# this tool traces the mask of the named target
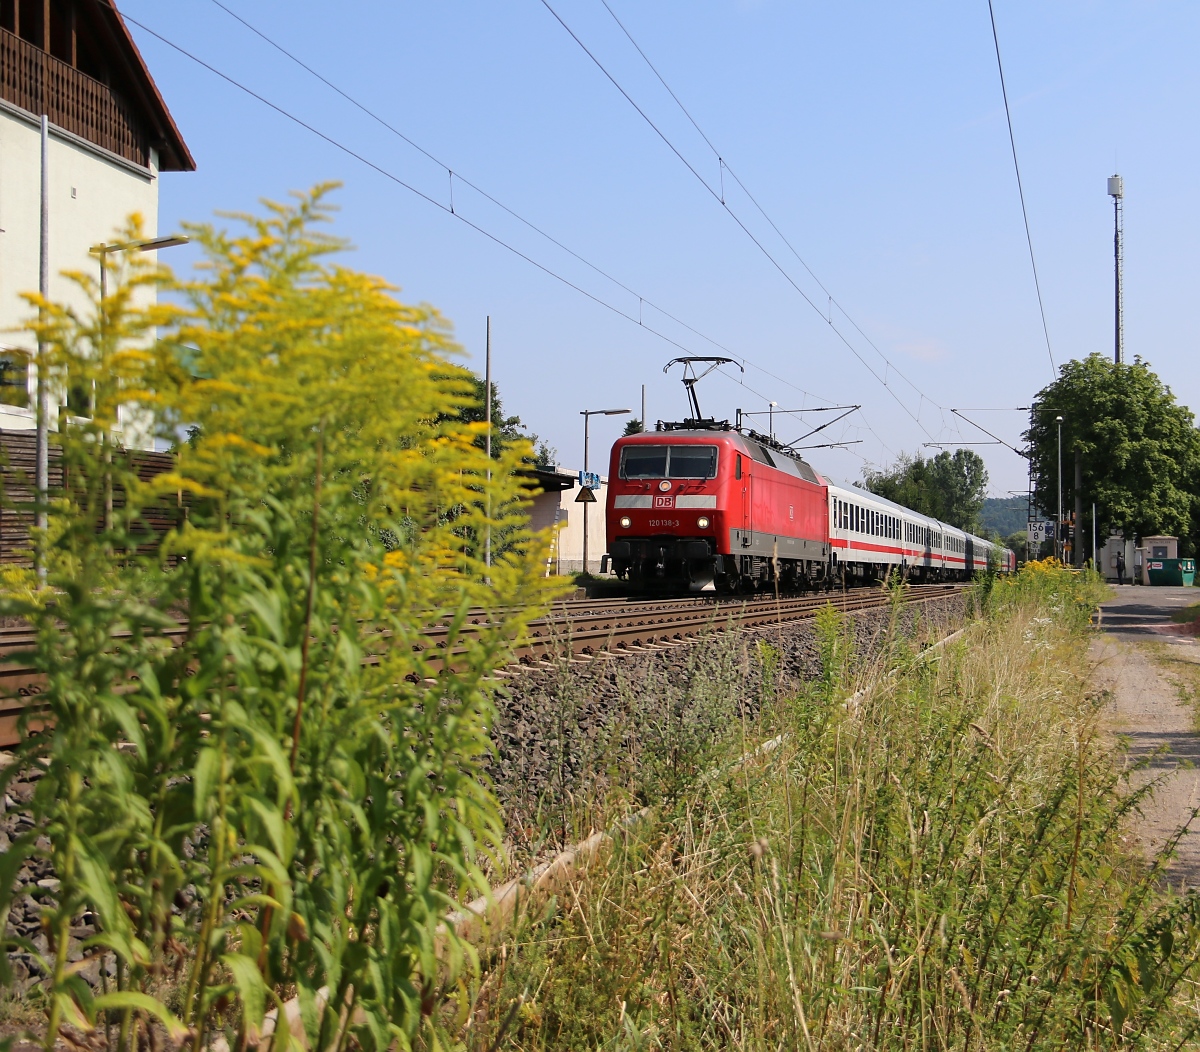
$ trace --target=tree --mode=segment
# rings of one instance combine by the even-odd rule
[[[1027,557],[1028,538],[1028,534],[1027,530],[1019,530],[1013,532],[1003,539],[1004,546],[1012,550],[1020,560],[1024,561]]]
[[[1018,531],[1025,532],[1028,515],[1028,497],[1023,495],[985,499],[981,514],[981,523],[985,529],[991,528],[1003,537]]]
[[[979,518],[988,481],[987,471],[979,455],[968,449],[957,449],[953,453],[943,450],[931,459],[902,453],[891,470],[864,470],[864,482],[868,490],[894,502],[958,528],[973,532],[979,532]]]
[[[644,433],[646,429],[642,420],[635,418],[631,418],[626,424],[623,433],[624,436],[634,435]]]
[[[1161,534],[1188,536],[1197,521],[1197,486],[1200,481],[1200,437],[1190,410],[1178,404],[1172,392],[1143,360],[1118,364],[1099,354],[1062,365],[1059,378],[1037,394],[1031,427],[1024,436],[1029,444],[1037,503],[1044,509],[1058,508],[1058,415],[1062,416],[1062,487],[1064,511],[1075,506],[1075,455],[1081,454],[1083,521],[1079,526],[1083,537],[1089,532],[1092,502],[1097,506],[1097,535],[1103,537],[1109,528],[1122,530],[1127,537]]]
[[[505,417],[497,385],[493,382],[491,386],[493,437],[493,457],[498,457],[502,451],[517,444],[527,443],[535,449],[531,460],[535,467],[545,470],[553,470],[557,461],[558,451],[534,433],[529,431],[518,415]],[[455,415],[458,420],[472,424],[484,424],[486,420],[484,397],[486,380],[469,373],[473,394],[469,402],[460,408]],[[482,449],[486,447],[485,436],[481,434],[475,439],[475,444]]]
[[[519,416],[505,416],[497,385],[493,382],[491,386],[493,445],[494,454],[514,443],[523,441],[528,437],[521,433],[525,428]],[[469,377],[472,390],[470,400],[458,410],[456,417],[466,423],[482,424],[486,422],[485,395],[486,380],[471,373]],[[484,449],[485,437],[481,434],[477,440],[479,447]]]

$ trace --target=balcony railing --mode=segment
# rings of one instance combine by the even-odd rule
[[[143,167],[149,166],[148,145],[128,107],[109,87],[6,30],[0,29],[0,97],[36,115],[45,114],[52,123]]]

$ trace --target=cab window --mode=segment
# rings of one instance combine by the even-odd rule
[[[717,446],[684,445],[668,447],[668,477],[678,479],[703,479],[715,477],[716,473],[717,453]]]
[[[716,477],[717,447],[705,445],[630,445],[622,449],[620,468],[621,477],[627,479],[703,479]]]
[[[665,478],[667,471],[667,446],[632,445],[625,447],[622,451],[620,470],[621,477],[626,479],[647,478]]]

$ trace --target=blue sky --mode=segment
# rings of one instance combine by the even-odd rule
[[[684,416],[683,388],[662,366],[683,351],[649,332],[652,326],[698,355],[724,352],[647,305],[649,300],[748,363],[743,386],[733,368],[701,385],[702,408],[714,414],[860,403],[864,409],[820,434],[860,444],[809,453],[816,468],[847,480],[931,441],[985,438],[948,411],[1024,407],[1052,375],[1029,263],[985,1],[821,4],[762,0],[609,0],[609,5],[815,277],[752,206],[598,0],[550,0],[553,7],[697,172],[693,175],[539,1],[414,3],[221,0],[452,169],[633,291],[623,290],[454,179],[454,211],[617,310],[600,305],[205,70],[135,25],[130,26],[198,163],[197,172],[162,177],[160,229],[338,179],[338,231],[357,247],[347,262],[400,285],[404,299],[434,304],[452,324],[471,365],[482,370],[484,317],[492,315],[494,374],[507,407],[559,450],[561,464],[582,462],[580,408],[637,407],[645,383],[650,420]],[[1200,226],[1198,122],[1200,7],[1182,0],[1139,2],[994,2],[1054,360],[1112,351],[1112,210],[1104,180],[1117,168],[1126,179],[1126,353],[1147,357],[1183,402],[1200,408],[1200,298],[1195,293]],[[437,201],[449,205],[451,176],[237,23],[211,0],[121,0],[121,10]],[[1024,487],[1024,461],[1001,446],[981,446],[996,495]],[[1018,412],[980,412],[975,418],[1015,445],[1024,420]],[[593,460],[621,430],[619,418],[593,421]],[[775,418],[778,437],[793,440],[824,418]],[[735,214],[788,274],[786,278],[735,222]],[[191,249],[175,249],[168,261],[186,267]]]

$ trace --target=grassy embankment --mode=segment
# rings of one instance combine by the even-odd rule
[[[491,952],[467,1030],[467,1045],[479,1049],[640,1048],[958,1048],[1182,1047],[1196,1026],[1200,901],[1161,890],[1162,858],[1149,868],[1124,847],[1121,831],[1150,787],[1134,790],[1117,745],[1100,728],[1102,700],[1086,689],[1085,659],[1089,612],[1106,591],[1100,582],[1036,563],[1014,580],[979,590],[980,619],[937,655],[919,656],[901,632],[868,664],[850,654],[845,626],[831,609],[820,621],[824,676],[806,688],[775,699],[750,724],[731,721],[727,735],[689,766],[696,773],[648,820],[617,836],[609,857]],[[782,734],[777,749],[755,752],[755,746]]]
[[[1200,620],[1200,603],[1196,603],[1182,609],[1174,611],[1171,615],[1172,622],[1180,623],[1191,623]]]

